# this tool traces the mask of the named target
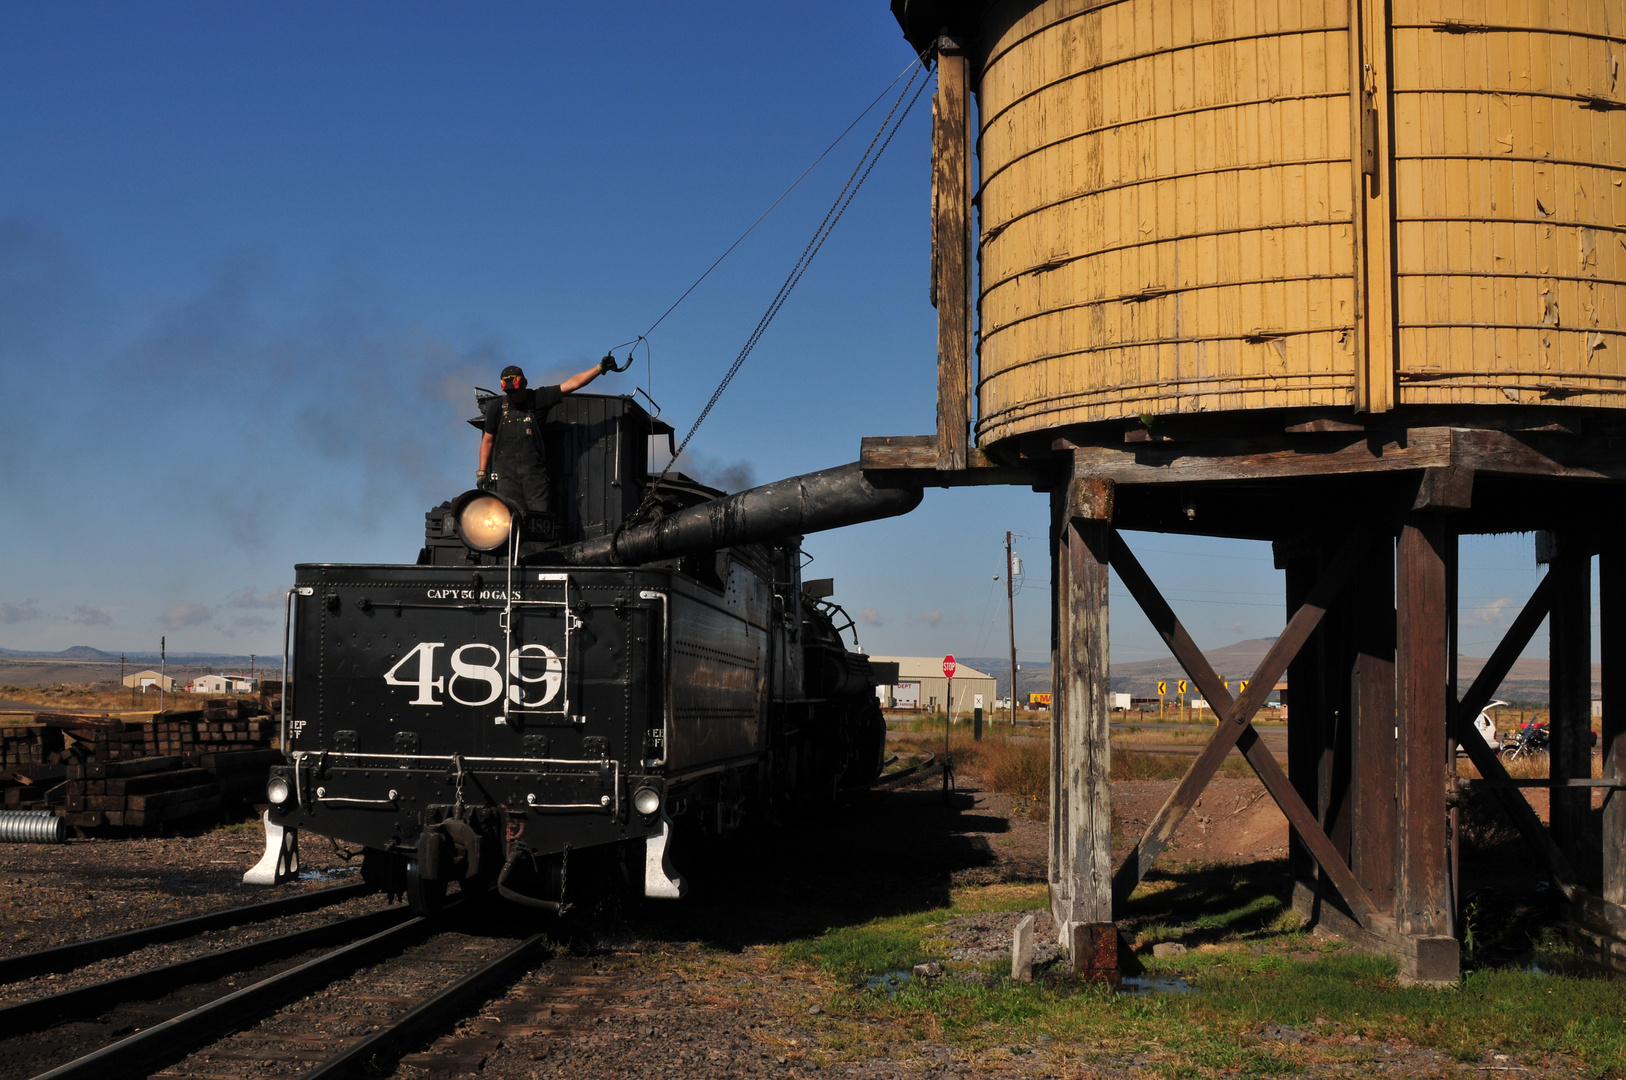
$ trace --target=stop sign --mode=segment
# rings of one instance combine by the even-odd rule
[[[943,658],[942,664],[942,668],[945,678],[952,679],[957,669],[957,664],[953,655],[949,654]]]

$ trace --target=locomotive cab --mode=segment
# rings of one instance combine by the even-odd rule
[[[290,760],[272,773],[268,824],[310,830],[364,850],[366,878],[431,913],[454,881],[462,890],[494,888],[513,901],[557,913],[620,872],[655,897],[680,898],[687,887],[666,854],[674,827],[728,831],[769,805],[826,800],[844,784],[868,783],[879,770],[884,732],[866,660],[844,649],[827,604],[803,595],[799,537],[706,550],[630,566],[572,566],[565,546],[617,535],[641,509],[644,521],[715,500],[724,493],[671,473],[650,499],[649,444],[672,431],[629,398],[577,394],[552,409],[545,428],[558,505],[547,521],[529,520],[493,495],[471,491],[428,511],[424,546],[412,565],[300,564],[291,607],[284,743]]]

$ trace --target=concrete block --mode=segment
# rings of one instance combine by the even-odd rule
[[[1012,979],[1022,982],[1031,982],[1033,975],[1034,939],[1035,916],[1029,914],[1016,927],[1013,934],[1012,953]]]

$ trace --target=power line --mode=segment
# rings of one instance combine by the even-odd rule
[[[643,500],[622,529],[640,520],[643,513],[652,504],[671,469],[719,400],[840,220],[908,115],[930,79],[922,78],[900,116],[898,112],[915,81],[915,76],[925,69],[917,63],[910,68],[908,80],[824,217],[751,334],[659,476],[650,486]]]
[[[712,273],[797,186],[835,149],[866,115],[870,113],[900,79],[911,74],[922,61],[923,53],[903,69],[796,178],[717,258],[645,331],[636,338],[616,345],[612,349],[635,344],[643,341]]]

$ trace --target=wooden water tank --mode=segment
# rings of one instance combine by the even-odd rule
[[[978,86],[980,195],[978,439],[985,444],[1066,425],[1147,416],[1292,407],[1343,407],[1371,413],[1412,405],[1505,406],[1511,403],[1626,407],[1626,0],[1032,0],[950,4],[964,22]]]

